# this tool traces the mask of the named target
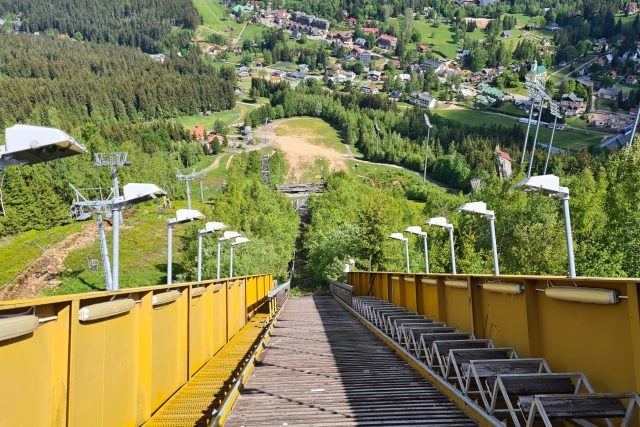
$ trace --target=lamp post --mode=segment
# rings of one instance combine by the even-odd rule
[[[526,155],[526,148],[531,122],[531,118],[534,106],[539,101],[539,112],[536,123],[536,130],[533,143],[531,159],[528,168],[528,176],[531,176],[531,172],[535,154],[538,138],[540,125],[545,101],[551,101],[550,97],[546,92],[543,81],[534,75],[533,80],[527,80],[526,84],[529,96],[532,100],[530,115],[521,161],[522,164]]]
[[[249,239],[243,236],[240,236],[235,238],[235,240],[231,243],[230,248],[230,273],[229,277],[233,279],[233,268],[234,250],[235,246],[249,242]]]
[[[555,103],[550,103],[550,111],[554,118],[554,123],[551,137],[544,166],[543,175],[546,175],[554,138],[558,118],[562,118],[562,114],[561,114],[559,109],[559,105]]]
[[[119,214],[124,208],[158,198],[166,196],[167,193],[154,184],[135,183],[131,183],[123,186],[123,195],[114,199],[112,204],[113,232],[112,244],[113,248],[112,252],[113,256],[112,265],[112,288],[107,290],[115,291],[119,289],[119,226],[120,228]]]
[[[634,126],[631,134],[631,138],[629,142],[630,145],[633,145],[635,136],[637,131],[638,124],[640,120],[640,103],[639,103],[637,108],[636,117],[634,124]]]
[[[204,219],[204,215],[200,211],[189,209],[178,209],[176,212],[176,217],[168,220],[167,225],[167,253],[168,251],[167,260],[167,284],[172,284],[172,239],[173,229],[175,225],[190,222],[196,220]]]
[[[464,204],[457,209],[458,212],[477,215],[489,219],[493,255],[494,271],[496,276],[500,276],[498,257],[495,228],[495,212],[487,209],[486,203],[482,202],[469,202]]]
[[[197,281],[200,282],[202,281],[202,257],[203,239],[204,235],[212,233],[223,230],[227,227],[224,223],[218,222],[207,222],[204,229],[198,230],[198,244],[197,277]]]
[[[9,166],[18,166],[35,164],[86,153],[86,148],[65,132],[60,129],[17,124],[5,130],[5,145],[0,146],[0,171]]]
[[[447,223],[446,218],[442,217],[435,217],[431,218],[425,222],[425,225],[438,227],[446,229],[449,231],[450,244],[451,254],[452,270],[453,274],[457,274],[456,266],[455,253],[455,249],[453,231],[453,224]]]
[[[554,175],[543,175],[525,178],[514,187],[528,192],[541,194],[551,197],[562,199],[565,223],[566,241],[568,253],[569,271],[569,277],[576,278],[574,255],[572,239],[572,235],[569,206],[569,188],[560,186],[558,177]]]
[[[240,233],[233,231],[225,231],[222,237],[218,238],[217,245],[217,269],[216,278],[220,280],[221,257],[221,245],[223,241],[229,240],[235,238],[240,237]]]
[[[429,145],[430,133],[430,129],[433,127],[429,119],[428,115],[424,112],[424,120],[427,127],[427,132],[426,149],[424,166],[423,179],[423,183],[427,182],[426,181],[426,176],[428,163]]]
[[[527,130],[525,136],[521,157],[520,164],[524,163],[530,130],[530,128],[533,116],[533,111],[535,107],[537,100],[535,96],[533,87],[533,83],[528,77],[525,83],[528,89],[528,93],[531,103],[529,114],[529,118],[527,124]]]
[[[410,263],[409,256],[408,239],[401,233],[393,233],[387,237],[391,239],[402,241],[403,241],[405,245],[406,267],[407,273],[410,273]]]
[[[409,233],[414,234],[423,238],[424,245],[425,263],[425,272],[429,275],[429,269],[428,246],[428,234],[422,230],[420,226],[408,226],[404,231]]]

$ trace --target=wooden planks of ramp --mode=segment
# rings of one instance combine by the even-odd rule
[[[450,426],[475,425],[465,414],[364,326],[329,297],[304,297],[289,299],[272,332],[263,361],[253,371],[224,426],[353,426],[395,425],[414,426],[427,425]]]

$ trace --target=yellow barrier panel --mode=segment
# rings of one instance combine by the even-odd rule
[[[246,324],[248,313],[258,309],[269,314],[266,294],[273,284],[270,274],[224,280],[129,289],[111,293],[92,293],[0,302],[0,316],[37,315],[41,324],[31,333],[0,341],[0,426],[50,425],[55,426],[108,426],[141,425],[207,362]]]
[[[596,390],[602,392],[640,391],[640,279],[622,279],[510,276],[456,275],[352,272],[348,276],[348,283],[354,286],[355,295],[372,295],[398,304],[466,331],[472,331],[476,337],[492,339],[496,346],[514,346],[521,357],[544,357],[555,372],[584,372]],[[582,302],[553,298],[558,292],[544,292],[548,288],[561,286],[586,288],[570,294],[572,299],[579,299],[583,294]],[[618,298],[594,298],[588,289],[611,289]],[[385,292],[385,286],[376,286],[380,284],[391,283],[392,294]],[[481,286],[487,284],[505,283],[505,286]]]

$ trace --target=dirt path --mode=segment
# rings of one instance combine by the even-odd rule
[[[44,289],[60,285],[57,278],[64,268],[64,259],[73,251],[85,247],[93,243],[97,238],[97,225],[93,222],[84,226],[82,230],[70,235],[60,242],[48,248],[18,276],[13,283],[0,289],[0,300],[8,300],[37,297]]]
[[[227,161],[225,165],[225,169],[230,169],[233,158],[235,155],[236,154],[231,154],[231,155]]]
[[[255,133],[262,142],[266,138],[268,142],[267,145],[272,145],[280,149],[284,152],[286,161],[289,166],[289,172],[286,178],[286,182],[295,182],[301,179],[309,169],[313,169],[316,159],[323,159],[327,161],[330,170],[347,170],[347,163],[346,165],[347,156],[346,155],[326,146],[312,142],[313,135],[308,135],[297,133],[293,133],[282,135],[277,134],[278,129],[286,126],[288,122],[294,119],[285,119],[274,122],[256,129]],[[259,144],[259,148],[264,147],[266,144]]]
[[[210,171],[218,168],[220,164],[220,162],[223,156],[223,153],[219,153],[215,158],[212,163],[201,171],[200,172],[208,173]]]

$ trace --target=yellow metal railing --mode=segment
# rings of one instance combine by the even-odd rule
[[[215,281],[128,289],[111,293],[93,293],[0,302],[0,426],[101,426],[105,425],[130,426],[142,424],[230,340],[257,312],[270,310],[267,294],[274,286],[270,274]],[[37,327],[31,332],[25,332],[22,325],[9,325],[9,319],[33,315],[37,317]],[[31,325],[28,317],[22,317],[27,328]],[[19,335],[11,338],[12,332]]]
[[[555,372],[584,372],[596,390],[600,392],[640,391],[640,279],[627,279],[503,276],[466,275],[383,273],[355,272],[348,275],[348,283],[354,287],[354,296],[372,295],[441,321],[465,331],[473,331],[476,337],[492,339],[496,346],[515,347],[520,357],[544,357]]]

